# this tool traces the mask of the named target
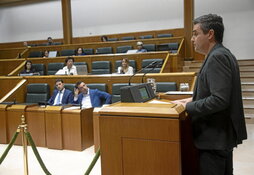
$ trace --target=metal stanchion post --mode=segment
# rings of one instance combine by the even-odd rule
[[[28,165],[27,150],[27,142],[25,134],[26,131],[27,133],[27,124],[26,124],[24,115],[22,115],[21,118],[21,125],[19,125],[20,131],[21,129],[22,138],[23,152],[24,168],[24,175],[28,175]]]

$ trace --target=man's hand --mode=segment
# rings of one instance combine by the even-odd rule
[[[171,100],[172,103],[179,104],[183,105],[185,107],[187,103],[188,103],[192,101],[192,97],[188,98],[178,100],[172,101]]]
[[[79,89],[78,88],[74,88],[74,97],[77,97],[79,93]]]

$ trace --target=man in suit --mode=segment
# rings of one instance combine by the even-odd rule
[[[100,107],[104,104],[111,104],[111,95],[105,92],[101,91],[100,91],[97,89],[89,89],[85,83],[80,81],[76,83],[76,89],[74,93],[74,104],[82,104],[82,107],[86,108],[95,107]]]
[[[63,80],[59,79],[57,79],[55,83],[55,85],[57,89],[54,90],[53,94],[49,100],[48,103],[51,105],[55,105],[72,104],[73,102],[73,95],[72,91],[69,90],[64,88],[64,85]]]
[[[234,55],[226,48],[222,44],[223,39],[224,27],[221,17],[213,14],[209,14],[200,17],[194,20],[192,41],[197,52],[198,52],[207,56],[201,68],[196,81],[193,98],[190,98],[176,101],[174,102],[185,106],[187,112],[191,118],[192,124],[194,144],[199,151],[200,173],[202,175],[233,175],[233,167],[232,154],[233,148],[242,143],[242,140],[247,139],[247,135],[244,117],[241,90],[241,86],[239,68],[237,61]]]

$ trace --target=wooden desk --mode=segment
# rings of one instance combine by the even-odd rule
[[[13,105],[9,107],[7,107],[7,118],[6,122],[7,134],[7,139],[9,142],[16,131],[18,127],[21,123],[21,116],[24,115],[25,115],[26,108],[34,105],[28,105],[16,104],[18,105]],[[21,135],[19,135],[16,140],[15,144],[20,145],[22,144],[21,137]]]
[[[43,107],[37,106],[33,106],[31,107],[27,107],[26,110],[26,121],[28,126],[28,130],[30,133],[36,146],[42,147],[46,147],[46,136],[45,117],[45,108]]]
[[[186,119],[184,109],[181,105],[136,103],[117,103],[103,108],[99,112],[101,158],[102,174],[105,175],[136,175],[140,174],[151,175],[157,174],[164,175],[170,174],[174,175],[189,174],[196,175],[194,171],[188,172],[183,169],[187,166],[183,164],[182,159],[186,160],[184,157],[184,152],[181,145],[188,144],[183,142],[182,137],[182,128],[181,121]],[[190,132],[185,134],[190,134]]]
[[[63,149],[62,136],[62,121],[61,114],[62,106],[47,106],[45,110],[46,131],[46,138],[47,146],[48,148],[57,149]]]
[[[0,134],[1,132],[0,137],[0,143],[5,144],[9,142],[7,138],[7,115],[6,117],[7,113],[6,114],[7,107],[10,105],[4,104],[0,104]]]
[[[64,109],[62,112],[62,123],[63,143],[63,148],[65,149],[81,151],[93,145],[93,122],[92,118],[93,112],[93,108],[88,108],[90,109],[81,109],[83,110],[78,109],[74,110],[70,110]]]

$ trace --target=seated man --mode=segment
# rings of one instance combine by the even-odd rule
[[[63,80],[59,79],[57,79],[55,83],[57,89],[55,89],[52,96],[49,100],[48,103],[51,105],[55,105],[72,104],[73,102],[73,93],[69,90],[64,88],[64,85]]]
[[[143,42],[139,42],[141,41],[137,42],[137,52],[135,53],[140,53],[147,52],[147,50],[143,48]]]
[[[84,82],[77,82],[76,84],[76,88],[74,94],[74,104],[82,104],[82,107],[86,108],[95,107],[100,107],[104,104],[111,104],[111,95],[105,92],[101,91],[100,91],[97,89],[89,89],[87,86]]]

